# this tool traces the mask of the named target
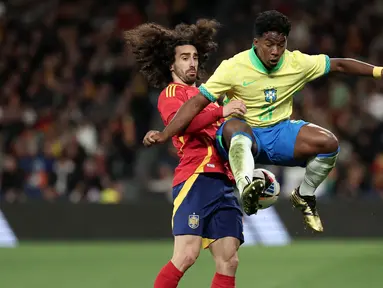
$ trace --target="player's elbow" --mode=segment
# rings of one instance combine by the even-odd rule
[[[349,61],[352,61],[352,59],[345,58],[339,59],[341,58],[332,58],[330,62],[330,71],[333,72],[338,72],[343,73],[347,71],[347,66]]]

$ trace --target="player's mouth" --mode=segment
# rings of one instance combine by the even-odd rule
[[[196,76],[197,72],[194,70],[189,70],[189,72],[188,70],[186,74],[190,75],[188,76],[194,76],[192,77]]]
[[[277,65],[277,64],[279,61],[279,59],[277,58],[275,59],[270,59],[269,62],[271,65]]]

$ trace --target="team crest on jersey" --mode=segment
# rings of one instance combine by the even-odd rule
[[[277,90],[274,88],[268,88],[264,90],[265,97],[265,101],[269,103],[274,103],[277,99]]]
[[[192,214],[194,215],[189,215],[188,224],[190,228],[195,229],[199,227],[199,215],[198,215]]]

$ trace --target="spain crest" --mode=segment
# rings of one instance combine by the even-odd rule
[[[199,227],[199,215],[198,215],[192,214],[194,215],[189,215],[188,224],[190,228],[195,229]]]
[[[277,99],[277,90],[274,88],[268,88],[264,90],[265,97],[265,101],[269,103],[274,103]]]

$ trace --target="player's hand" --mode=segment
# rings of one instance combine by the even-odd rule
[[[165,133],[159,131],[153,130],[152,130],[148,132],[147,133],[144,138],[143,143],[146,147],[149,147],[155,144],[161,144],[167,141],[168,138],[166,137]]]
[[[152,130],[148,132],[147,132],[143,140],[143,142],[144,146],[149,147],[156,143],[156,142],[155,138],[153,138],[156,134],[160,133],[160,131]]]
[[[246,107],[243,101],[239,100],[233,100],[231,101],[223,107],[223,117],[227,117],[233,114],[244,115],[247,111]]]

